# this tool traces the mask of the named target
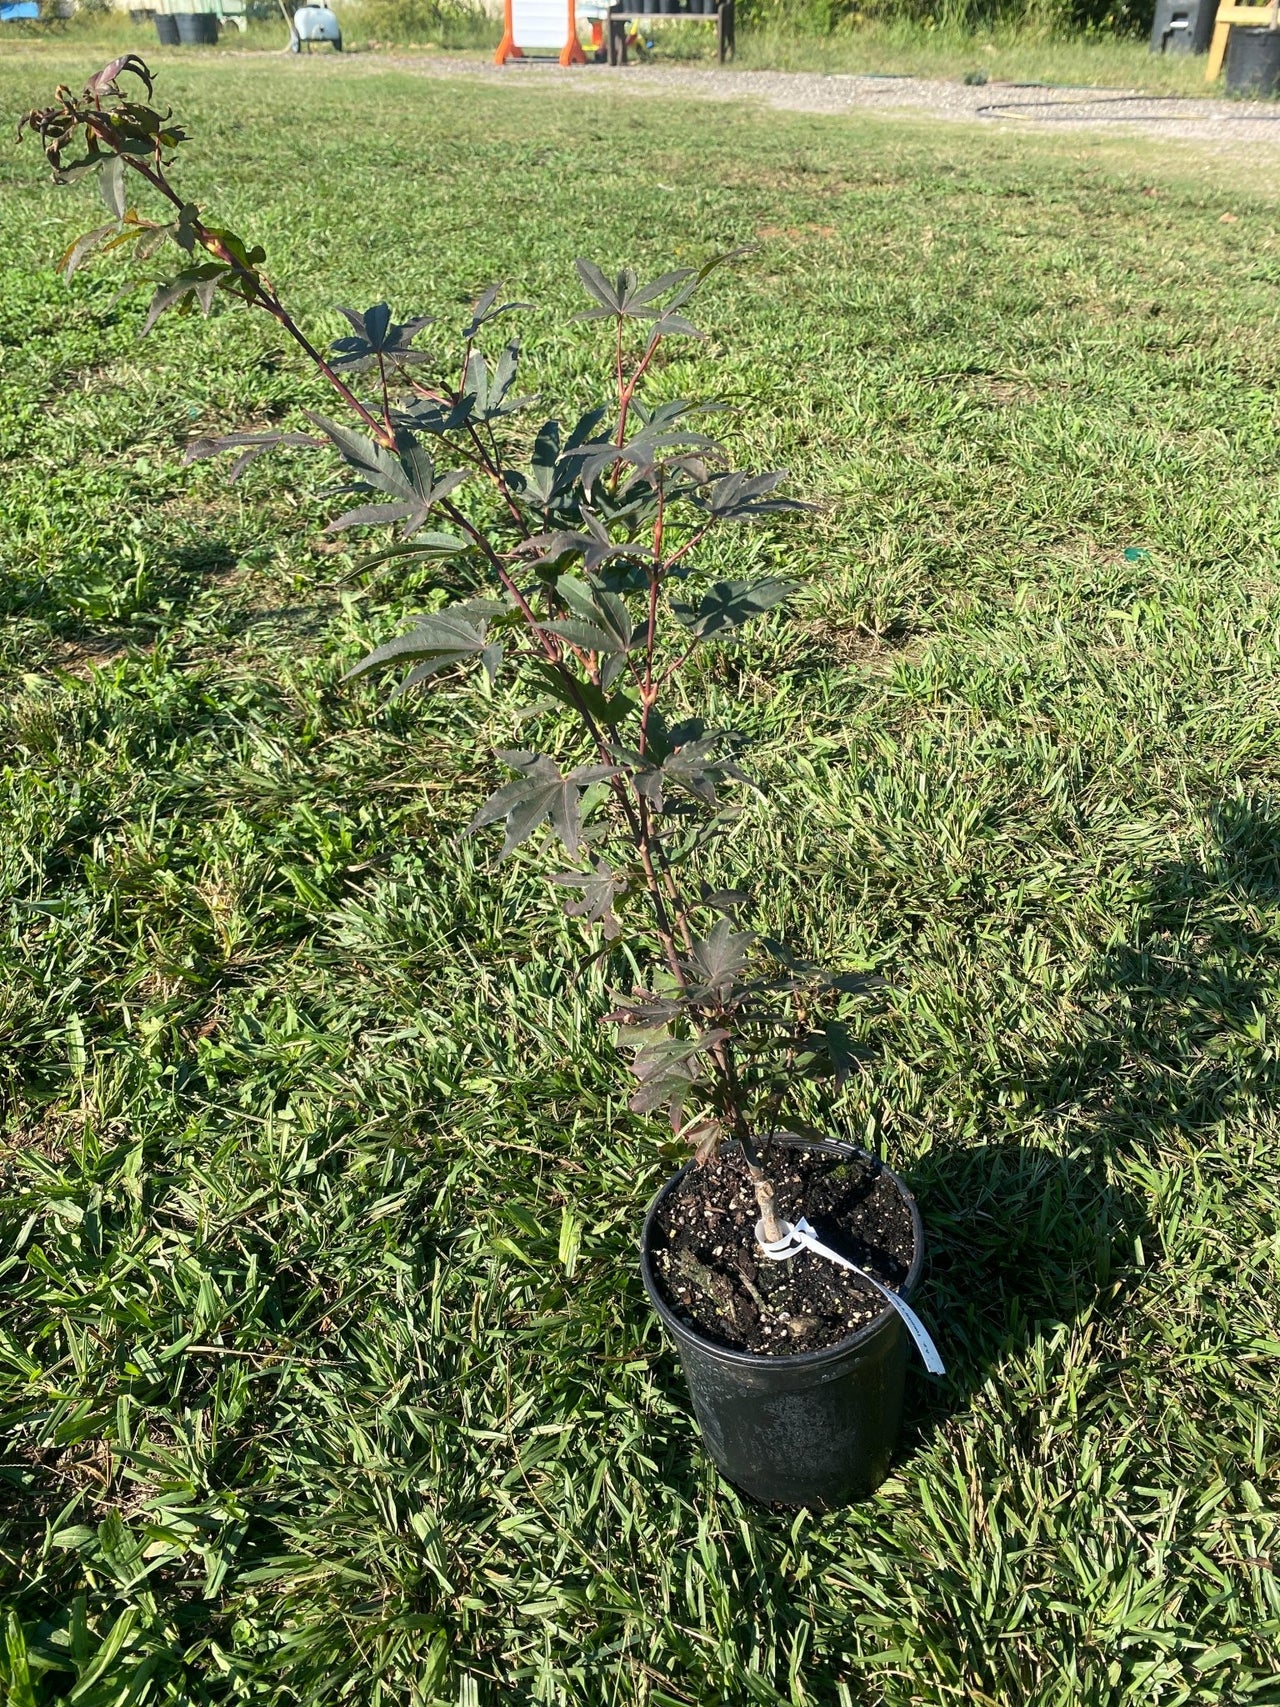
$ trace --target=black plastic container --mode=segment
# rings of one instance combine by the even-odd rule
[[[215,13],[178,13],[173,15],[177,28],[179,42],[184,45],[216,45],[218,38],[218,20]]]
[[[1225,84],[1228,91],[1235,94],[1263,97],[1274,95],[1280,87],[1280,29],[1231,27],[1226,58]]]
[[[158,41],[161,45],[170,46],[175,46],[179,44],[179,37],[177,20],[171,15],[157,13],[153,19]]]
[[[1198,54],[1207,52],[1210,46],[1216,15],[1218,0],[1156,0],[1149,48],[1154,53]]]
[[[657,1287],[651,1259],[658,1206],[688,1170],[688,1166],[665,1184],[648,1211],[641,1240],[641,1276],[652,1304],[678,1348],[697,1416],[709,1453],[724,1476],[760,1502],[831,1509],[869,1495],[886,1477],[901,1421],[909,1340],[899,1315],[888,1305],[871,1323],[835,1346],[790,1356],[768,1356],[732,1350],[712,1342],[675,1316]],[[911,1216],[916,1247],[901,1296],[908,1301],[921,1272],[924,1256],[923,1228],[914,1198],[896,1174],[877,1163],[902,1194]],[[818,1150],[844,1157],[867,1154],[847,1144],[775,1138],[797,1149]]]

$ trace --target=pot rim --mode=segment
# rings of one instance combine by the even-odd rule
[[[725,1346],[706,1337],[701,1331],[677,1317],[658,1289],[651,1263],[652,1232],[657,1209],[663,1200],[696,1163],[693,1158],[659,1188],[646,1213],[640,1240],[641,1277],[650,1301],[663,1324],[678,1341],[683,1338],[695,1342],[703,1353],[733,1365],[798,1370],[814,1367],[847,1354],[900,1320],[892,1306],[887,1303],[871,1321],[833,1345],[804,1352],[781,1354],[756,1353]],[[835,1139],[807,1139],[791,1132],[770,1133],[768,1142],[781,1142],[790,1148],[821,1151],[848,1156],[857,1155],[871,1159],[894,1184],[906,1204],[911,1218],[914,1243],[913,1257],[899,1295],[908,1303],[922,1271],[924,1256],[923,1223],[916,1200],[899,1175],[870,1150]]]

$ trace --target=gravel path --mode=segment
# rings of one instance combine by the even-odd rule
[[[390,63],[428,75],[468,75],[511,84],[548,83],[564,89],[735,102],[756,101],[777,109],[828,114],[879,112],[921,115],[948,121],[1047,130],[1092,130],[1211,142],[1225,149],[1261,144],[1280,145],[1280,106],[1109,90],[1078,89],[991,82],[983,86],[920,78],[754,71],[650,65],[615,68],[592,66],[565,69],[544,63],[516,63],[502,69],[470,59],[402,56]]]

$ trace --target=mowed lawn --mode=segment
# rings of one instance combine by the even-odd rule
[[[862,1021],[866,1067],[825,1122],[880,1147],[918,1191],[932,1253],[919,1301],[951,1367],[941,1384],[914,1375],[897,1471],[872,1502],[824,1517],[752,1509],[712,1473],[637,1277],[636,1236],[645,1202],[679,1157],[660,1127],[626,1112],[624,1071],[598,1018],[626,965],[593,960],[528,856],[493,869],[494,842],[459,838],[505,747],[527,738],[506,691],[385,702],[385,686],[339,682],[363,647],[421,608],[426,585],[324,538],[326,467],[281,456],[229,488],[219,465],[181,465],[190,436],[299,417],[321,395],[264,319],[166,320],[139,344],[143,304],[108,266],[64,287],[50,262],[99,212],[91,186],[54,191],[33,148],[0,152],[0,748],[4,931],[0,980],[0,1569],[9,1626],[0,1693],[10,1703],[654,1707],[1167,1707],[1280,1701],[1277,1466],[1280,934],[1280,536],[1274,199],[1216,161],[1135,144],[639,100],[416,77],[369,62],[169,59],[159,88],[197,133],[182,177],[191,195],[268,250],[272,275],[323,338],[345,331],[336,303],[443,315],[499,277],[527,300],[528,387],[585,405],[605,353],[597,328],[567,326],[575,254],[656,271],[750,240],[760,246],[706,290],[707,343],[672,351],[659,390],[726,397],[741,464],[786,467],[822,511],[745,535],[735,572],[784,571],[805,583],[796,606],[705,657],[699,688],[776,787],[734,830],[725,873],[759,883],[758,924],[787,924],[816,955],[881,971],[890,987]],[[43,50],[0,67],[5,113],[93,68]]]

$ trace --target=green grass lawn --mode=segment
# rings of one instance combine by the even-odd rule
[[[196,123],[187,186],[270,252],[273,276],[324,337],[341,331],[337,302],[444,314],[495,277],[532,299],[529,377],[551,395],[588,399],[597,333],[557,331],[575,254],[652,269],[756,238],[760,250],[707,293],[716,336],[666,364],[658,385],[730,397],[743,461],[788,466],[821,513],[752,535],[741,561],[804,581],[796,611],[705,657],[698,692],[753,739],[752,765],[778,788],[739,823],[727,857],[816,956],[879,967],[891,987],[864,1027],[869,1064],[829,1117],[833,1132],[878,1142],[918,1191],[932,1252],[919,1303],[951,1367],[943,1384],[914,1377],[897,1473],[871,1503],[827,1517],[752,1510],[710,1471],[636,1274],[639,1217],[676,1157],[658,1127],[626,1112],[623,1071],[597,1018],[624,967],[592,963],[529,858],[493,870],[491,846],[457,837],[518,731],[507,694],[403,700],[338,679],[367,643],[419,608],[421,587],[323,540],[325,469],[264,459],[236,486],[181,453],[198,432],[294,418],[320,397],[265,321],[165,319],[146,342],[109,266],[64,288],[49,261],[95,215],[91,190],[49,188],[34,150],[0,152],[0,711],[3,964],[0,968],[0,1596],[10,1612],[7,1703],[453,1704],[1160,1707],[1280,1702],[1276,1408],[1280,973],[1280,457],[1276,454],[1275,217],[1271,188],[1154,145],[797,116],[419,79],[337,61],[185,63],[169,56],[160,91]],[[0,67],[6,113],[91,68],[46,51]]]

